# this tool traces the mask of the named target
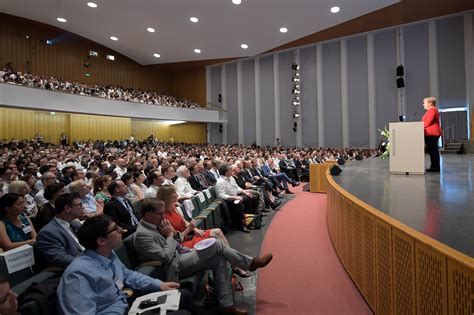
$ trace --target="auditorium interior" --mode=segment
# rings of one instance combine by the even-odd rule
[[[473,0],[317,0],[218,0],[196,1],[17,0],[0,2],[0,314],[358,314],[474,314],[474,9]]]

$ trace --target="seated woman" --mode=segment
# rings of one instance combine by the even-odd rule
[[[0,246],[6,251],[19,247],[26,244],[33,245],[36,240],[36,232],[30,219],[24,215],[26,204],[26,199],[23,195],[11,193],[7,193],[0,199],[0,213],[2,217],[0,223]]]
[[[138,190],[136,190],[138,198],[138,200],[141,200],[145,198],[145,194],[148,188],[144,183],[146,177],[142,172],[138,171],[137,171],[133,173],[133,177],[135,182],[131,185],[134,190],[138,188]]]
[[[8,191],[10,193],[19,194],[24,196],[26,200],[25,212],[25,216],[32,217],[36,216],[38,210],[36,204],[35,198],[31,195],[30,194],[31,190],[29,184],[26,182],[22,180],[16,180],[9,184]]]
[[[138,186],[134,185],[134,178],[132,173],[126,173],[122,175],[121,179],[125,184],[127,187],[127,193],[124,198],[128,199],[132,203],[138,200],[140,200],[138,196],[142,193],[141,192]]]
[[[112,182],[112,177],[109,175],[103,175],[98,178],[94,183],[94,189],[95,199],[96,199],[98,203],[102,204],[102,206],[106,204],[112,197],[108,191],[107,189],[108,185]]]
[[[187,222],[184,218],[180,209],[176,206],[178,203],[178,195],[174,186],[170,185],[165,185],[160,187],[156,197],[165,203],[165,213],[164,218],[168,220],[176,231],[180,232],[186,241],[181,243],[184,247],[193,248],[195,244],[207,238],[215,238],[221,240],[224,245],[230,247],[229,243],[220,229],[202,230],[196,228],[193,221]],[[250,277],[249,273],[237,267],[233,267],[233,271],[240,277]],[[194,231],[194,235],[189,235]]]
[[[41,229],[41,228],[48,224],[55,215],[55,202],[58,197],[65,192],[64,183],[59,182],[48,185],[45,189],[44,196],[48,202],[39,210],[35,220],[35,226],[38,233]]]

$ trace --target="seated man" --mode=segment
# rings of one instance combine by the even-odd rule
[[[80,244],[76,235],[77,231],[81,224],[78,220],[83,214],[84,209],[81,202],[79,194],[75,194],[68,193],[59,196],[55,203],[55,207],[56,215],[47,225],[42,228],[38,234],[36,246],[40,255],[43,260],[42,262],[47,266],[52,266],[64,269],[72,262],[77,255],[84,251],[84,247]]]
[[[129,200],[124,197],[128,191],[127,187],[123,181],[119,180],[115,180],[110,183],[108,187],[108,192],[112,195],[112,199],[105,204],[104,213],[105,214],[111,217],[122,227],[129,232],[125,232],[126,236],[130,235],[134,232],[139,221],[138,216]]]
[[[69,186],[69,193],[79,193],[81,199],[81,203],[83,204],[85,212],[83,213],[87,216],[92,216],[102,214],[103,210],[102,204],[101,206],[97,201],[91,193],[91,191],[89,187],[83,179],[79,179],[72,182]]]
[[[149,188],[146,190],[145,194],[145,198],[155,198],[159,188],[163,183],[164,182],[164,178],[160,172],[158,171],[150,171],[148,174],[147,179],[150,184]]]
[[[164,264],[166,279],[175,281],[200,271],[212,269],[217,287],[217,297],[221,313],[230,314],[246,314],[246,311],[235,309],[229,275],[227,271],[227,260],[235,267],[252,271],[266,266],[272,260],[272,254],[268,254],[260,258],[252,258],[224,245],[220,240],[216,240],[212,245],[204,249],[190,251],[180,245],[182,238],[181,234],[174,229],[168,220],[164,219],[164,201],[150,198],[143,201],[141,211],[143,216],[137,228],[134,240],[134,245],[139,259],[144,262],[158,260]]]
[[[58,308],[60,314],[125,314],[129,306],[127,302],[127,294],[121,290],[125,287],[145,293],[163,290],[179,289],[179,284],[172,282],[164,282],[127,269],[112,250],[121,244],[124,230],[117,225],[106,214],[87,219],[78,231],[79,241],[86,249],[84,254],[76,258],[65,271],[60,281],[58,289]],[[192,312],[192,297],[189,291],[183,290],[181,293],[180,308]],[[178,314],[189,314],[184,311],[172,312]]]

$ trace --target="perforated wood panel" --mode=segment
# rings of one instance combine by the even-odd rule
[[[470,315],[474,314],[474,269],[466,267],[453,260],[448,259],[447,269],[448,267],[448,300],[450,301],[449,306],[449,314],[463,314]]]
[[[351,276],[353,276],[354,272],[354,253],[353,246],[354,248],[353,241],[354,241],[353,236],[354,225],[353,218],[352,203],[346,198],[344,203],[345,211],[345,224],[346,228],[344,238],[345,236],[346,256],[346,266]]]
[[[353,230],[354,259],[353,274],[353,279],[357,286],[362,290],[363,282],[363,259],[364,255],[363,250],[363,220],[362,211],[359,206],[354,204],[352,205],[354,229]]]
[[[393,262],[393,273],[394,289],[393,296],[394,300],[393,305],[395,314],[416,314],[415,273],[415,260],[414,252],[415,243],[414,238],[399,230],[392,227]]]
[[[442,255],[438,252],[416,240],[415,243],[416,280],[417,314],[428,315],[447,314],[447,302],[446,281],[447,277],[446,270],[446,257]]]
[[[375,219],[373,215],[364,212],[363,217],[363,250],[364,255],[363,260],[363,291],[365,295],[367,301],[370,306],[374,311],[376,308],[376,284],[375,261]]]
[[[377,301],[376,314],[382,315],[383,314],[392,314],[392,259],[391,255],[392,251],[391,244],[391,226],[377,218],[375,221],[376,239],[376,266],[377,274],[376,285],[377,289],[376,293]]]

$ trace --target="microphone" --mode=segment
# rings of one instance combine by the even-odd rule
[[[410,123],[415,117],[418,113],[418,111],[416,111],[411,117],[409,120]]]

